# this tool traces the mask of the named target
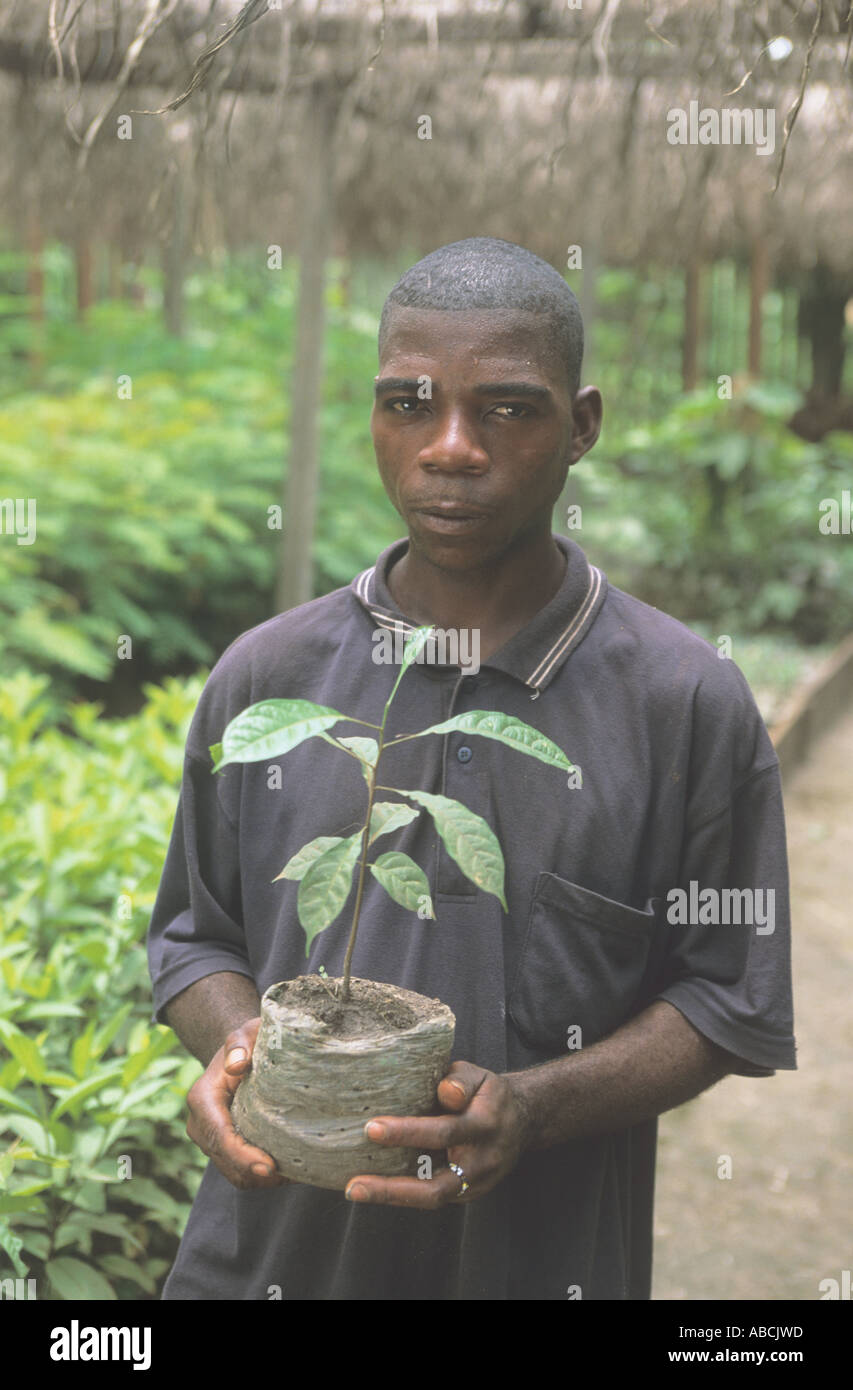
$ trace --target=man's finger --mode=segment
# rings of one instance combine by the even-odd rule
[[[274,1162],[266,1152],[243,1139],[235,1130],[228,1114],[225,1119],[216,1105],[200,1099],[191,1113],[187,1125],[187,1132],[189,1136],[233,1185],[243,1188],[252,1187],[278,1187],[287,1180],[277,1172]]]
[[[258,1017],[247,1021],[228,1035],[224,1045],[224,1065],[227,1075],[241,1077],[248,1068],[253,1052],[260,1026],[261,1019]]]
[[[469,1122],[464,1117],[447,1115],[417,1118],[411,1117],[379,1116],[367,1122],[364,1128],[365,1135],[370,1141],[386,1145],[416,1148],[420,1150],[444,1150],[471,1142],[472,1134]]]
[[[345,1196],[349,1200],[366,1204],[381,1204],[429,1210],[434,1210],[456,1201],[461,1190],[460,1178],[449,1169],[442,1169],[432,1179],[404,1178],[381,1178],[374,1175],[357,1176],[347,1185]]]
[[[189,1136],[233,1185],[239,1188],[277,1187],[288,1181],[277,1170],[271,1157],[261,1149],[247,1142],[235,1130],[231,1113],[234,1095],[249,1065],[260,1025],[260,1017],[247,1021],[228,1035],[222,1050],[212,1061],[204,1075],[193,1086],[188,1096],[189,1115],[186,1128]]]
[[[437,1091],[438,1102],[447,1109],[458,1111],[467,1107],[490,1073],[482,1068],[465,1061],[456,1061],[439,1084]]]

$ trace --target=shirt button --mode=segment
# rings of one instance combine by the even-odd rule
[[[461,746],[457,751],[457,758],[462,763],[467,763],[472,759],[473,755],[472,749],[467,746]]]

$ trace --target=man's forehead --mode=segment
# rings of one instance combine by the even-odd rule
[[[383,338],[380,360],[383,366],[400,357],[428,357],[433,360],[463,357],[478,361],[488,360],[507,364],[545,367],[552,354],[546,349],[543,315],[513,308],[448,310],[395,306]]]
[[[474,336],[485,341],[506,341],[515,337],[526,340],[542,330],[544,315],[527,310],[507,307],[490,308],[440,309],[395,305],[389,317],[385,334],[386,341],[398,340],[407,343],[423,338],[432,342],[441,336],[455,341]]]

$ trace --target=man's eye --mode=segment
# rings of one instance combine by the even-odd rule
[[[502,418],[515,419],[523,418],[529,411],[529,407],[520,404],[512,403],[505,403],[499,405],[494,408],[496,412],[500,411],[515,412]]]
[[[399,413],[414,413],[417,409],[420,403],[418,400],[412,397],[406,397],[402,398],[396,398],[387,402],[388,408]]]

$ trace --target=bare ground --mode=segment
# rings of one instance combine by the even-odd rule
[[[785,794],[792,895],[794,1004],[799,1070],[760,1080],[729,1076],[696,1100],[661,1118],[656,1201],[654,1298],[660,1300],[743,1299],[820,1299],[819,1282],[853,1269],[853,871],[853,713],[822,738],[809,763],[787,780]],[[731,1156],[731,1179],[717,1176],[720,1156]]]

